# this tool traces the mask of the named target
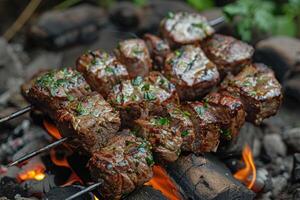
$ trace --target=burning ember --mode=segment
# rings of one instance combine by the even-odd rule
[[[48,122],[45,120],[44,119],[43,124],[45,128],[51,136],[52,136],[56,139],[61,139],[62,137],[60,133],[57,128],[53,124]]]
[[[245,184],[250,189],[252,189],[254,185],[256,178],[256,169],[253,158],[252,152],[249,146],[247,145],[246,145],[242,153],[243,162],[245,163],[245,167],[237,171],[234,175],[234,177]]]
[[[175,185],[171,179],[170,179],[165,170],[165,169],[158,165],[154,165],[153,168],[153,170],[154,174],[152,179],[144,185],[149,185],[158,190],[162,192],[166,198],[167,197],[170,200],[179,200],[181,199],[178,191]]]
[[[30,169],[31,170],[25,170],[25,171],[20,173],[18,176],[18,178],[21,180],[19,181],[32,180],[34,179],[40,181],[44,179],[45,177],[45,167],[41,165],[36,165],[35,167]]]

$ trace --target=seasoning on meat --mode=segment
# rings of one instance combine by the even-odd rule
[[[142,118],[150,114],[154,115],[163,111],[165,105],[171,102],[178,102],[178,96],[174,85],[168,81],[165,77],[158,72],[151,72],[148,77],[143,78],[139,76],[131,80],[122,81],[121,83],[113,87],[112,91],[108,97],[108,101],[116,108],[121,111],[120,112],[123,127],[131,127],[133,121],[139,118]]]
[[[69,68],[58,70],[52,70],[34,78],[34,80],[31,80],[30,86],[25,87],[27,91],[23,92],[27,100],[49,116],[55,119],[54,112],[59,109],[64,107],[67,102],[87,94],[91,91],[89,86],[82,75],[78,72]]]
[[[84,150],[85,153],[91,154],[95,151],[102,147],[107,143],[109,139],[115,135],[120,128],[121,122],[118,111],[116,111],[105,101],[101,95],[95,92],[93,92],[75,100],[67,102],[64,108],[58,109],[55,122],[63,137],[71,137],[71,140],[68,140],[68,144],[74,148],[72,149],[77,149]]]
[[[245,113],[243,105],[239,98],[234,97],[226,94],[214,92],[214,93],[209,94],[204,98],[204,102],[210,105],[213,110],[214,114],[219,120],[221,124],[221,135],[222,139],[229,140],[236,138],[238,134],[240,129],[244,123],[245,121],[245,117],[246,113]]]
[[[181,148],[184,152],[185,151],[193,152],[197,150],[197,146],[195,145],[196,135],[193,123],[191,119],[191,113],[183,109],[180,105],[171,103],[171,104],[166,105],[166,112],[171,120],[170,119],[170,124],[172,128],[180,132],[183,141],[182,144]]]
[[[254,52],[254,48],[251,46],[243,42],[232,37],[219,34],[214,34],[213,36],[204,41],[202,46],[205,53],[210,60],[215,63],[219,71],[222,76],[226,75],[226,73],[231,72],[235,74],[239,72],[244,65],[250,64],[252,56]]]
[[[208,92],[218,83],[219,79],[219,74],[216,66],[206,57],[201,48],[193,45],[184,46],[168,55],[165,63],[164,72],[166,76],[172,83],[176,85],[177,92],[178,92],[181,100],[194,100],[200,98]]]
[[[145,119],[139,119],[135,121],[136,125],[135,130],[137,130],[137,135],[141,137],[150,142],[153,152],[159,160],[170,162],[174,162],[180,154],[180,150],[182,142],[181,134],[179,130],[172,127],[171,124],[170,119],[167,117],[152,116]]]
[[[145,42],[143,40],[139,39],[130,39],[120,42],[117,49],[115,49],[115,53],[118,60],[127,67],[127,70],[131,78],[135,78],[137,76],[143,76],[141,77],[147,76],[152,67],[152,61],[150,57],[150,54],[147,47]]]
[[[121,134],[115,137],[110,140],[107,146],[94,153],[88,163],[88,165],[92,179],[96,182],[103,178],[104,182],[99,188],[99,192],[103,197],[103,199],[120,199],[122,195],[127,194],[150,180],[153,174],[152,170],[152,166],[154,163],[149,143],[142,139],[131,135]]]
[[[220,125],[220,121],[216,117],[212,111],[212,110],[211,106],[206,103],[196,101],[194,102],[188,102],[183,106],[183,110],[187,111],[190,113],[190,117],[193,123],[195,129],[196,135],[194,143],[194,152],[197,153],[216,151],[217,148],[219,144]]]
[[[167,54],[171,53],[169,52],[171,51],[169,46],[166,41],[165,41],[157,36],[150,34],[145,34],[143,39],[144,39],[146,43],[150,53],[151,57],[154,62],[154,67],[159,70],[160,70],[163,68],[165,59],[166,59]]]
[[[208,24],[207,19],[199,14],[195,13],[180,12],[174,13],[170,12],[167,17],[164,18],[161,23],[160,29],[161,35],[162,33],[163,38],[167,40],[171,46],[178,46],[186,44],[193,44],[198,43],[210,36],[214,33],[214,29]]]
[[[92,51],[79,57],[76,63],[77,70],[82,73],[85,78],[92,88],[93,90],[97,91],[101,94],[106,98],[112,87],[118,83],[122,80],[128,79],[128,73],[126,67],[117,61],[116,57],[105,52],[98,50],[96,51]]]
[[[282,102],[282,95],[281,86],[275,77],[274,72],[264,64],[253,64],[245,67],[240,73],[235,76],[228,76],[224,81],[221,86],[221,90],[227,91],[229,95],[233,95],[241,99],[245,108],[247,115],[245,120],[252,122],[258,126],[264,119],[276,114]]]

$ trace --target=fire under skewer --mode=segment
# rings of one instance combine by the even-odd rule
[[[15,112],[4,117],[0,118],[0,124],[4,123],[5,122],[15,118],[24,114],[32,110],[34,107],[33,105],[29,105]],[[215,19],[209,21],[208,23],[212,26],[216,26],[225,22],[225,18],[226,17],[223,16],[219,17]]]
[[[69,197],[64,200],[72,200],[84,194],[93,190],[99,186],[103,183],[103,180],[101,180],[97,183],[95,183],[84,189],[77,193],[76,193]]]

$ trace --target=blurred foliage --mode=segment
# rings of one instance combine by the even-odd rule
[[[199,11],[200,11],[214,7],[214,1],[212,0],[187,0],[187,3],[194,8]]]
[[[299,30],[297,30],[297,20],[300,15],[300,0],[289,0],[285,3],[281,3],[276,1],[264,0],[237,0],[235,3],[229,4],[224,7],[223,10],[229,21],[234,23],[234,25],[238,34],[243,40],[250,41],[253,37],[253,33],[258,31],[262,33],[270,34],[275,35],[284,35],[295,36]]]

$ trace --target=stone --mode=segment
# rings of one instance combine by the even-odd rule
[[[25,79],[29,79],[33,76],[32,75],[42,70],[51,69],[56,69],[61,66],[62,58],[62,53],[56,52],[52,52],[44,50],[40,50],[40,52],[34,57],[30,63],[25,66],[25,71],[24,75]]]
[[[281,136],[278,134],[269,134],[264,136],[263,142],[265,153],[272,159],[277,158],[275,157],[280,156],[284,157],[286,155],[287,151],[287,149],[283,141],[282,140]]]
[[[40,46],[46,47],[50,49],[57,49],[65,47],[71,45],[81,43],[89,43],[94,41],[97,37],[97,32],[100,28],[102,26],[107,23],[107,16],[105,12],[102,8],[94,6],[87,4],[82,4],[62,10],[52,10],[45,12],[38,18],[37,22],[32,25],[29,29],[28,34],[28,41],[33,44]]]
[[[261,192],[266,193],[272,190],[272,184],[271,177],[268,171],[264,168],[259,168],[258,167],[257,172],[255,183],[252,189],[254,191],[257,193]]]
[[[300,101],[300,74],[297,74],[297,75],[285,81],[284,86],[285,94],[289,96],[290,97],[294,98],[295,100]]]
[[[272,186],[273,184],[272,194],[273,198],[276,198],[280,193],[280,192],[284,190],[287,185],[287,179],[284,177],[279,175],[279,176],[272,178]]]
[[[285,142],[288,146],[291,149],[296,152],[300,152],[300,127],[296,127],[298,128],[293,128],[288,130],[284,132],[283,137],[283,138]]]
[[[13,47],[4,40],[6,39],[0,38],[0,90],[0,94],[8,90],[13,91],[14,91],[19,88],[19,87],[23,80],[22,78],[23,70],[22,63],[18,56],[14,51]]]
[[[293,70],[294,66],[299,63],[300,55],[300,40],[295,38],[284,36],[275,36],[261,41],[256,44],[256,51],[254,56],[254,60],[257,61],[262,62],[272,67],[273,71],[274,70],[279,81],[283,81],[290,70]]]
[[[294,159],[293,174],[293,181],[296,182],[300,183],[300,153],[295,153],[294,155]]]

